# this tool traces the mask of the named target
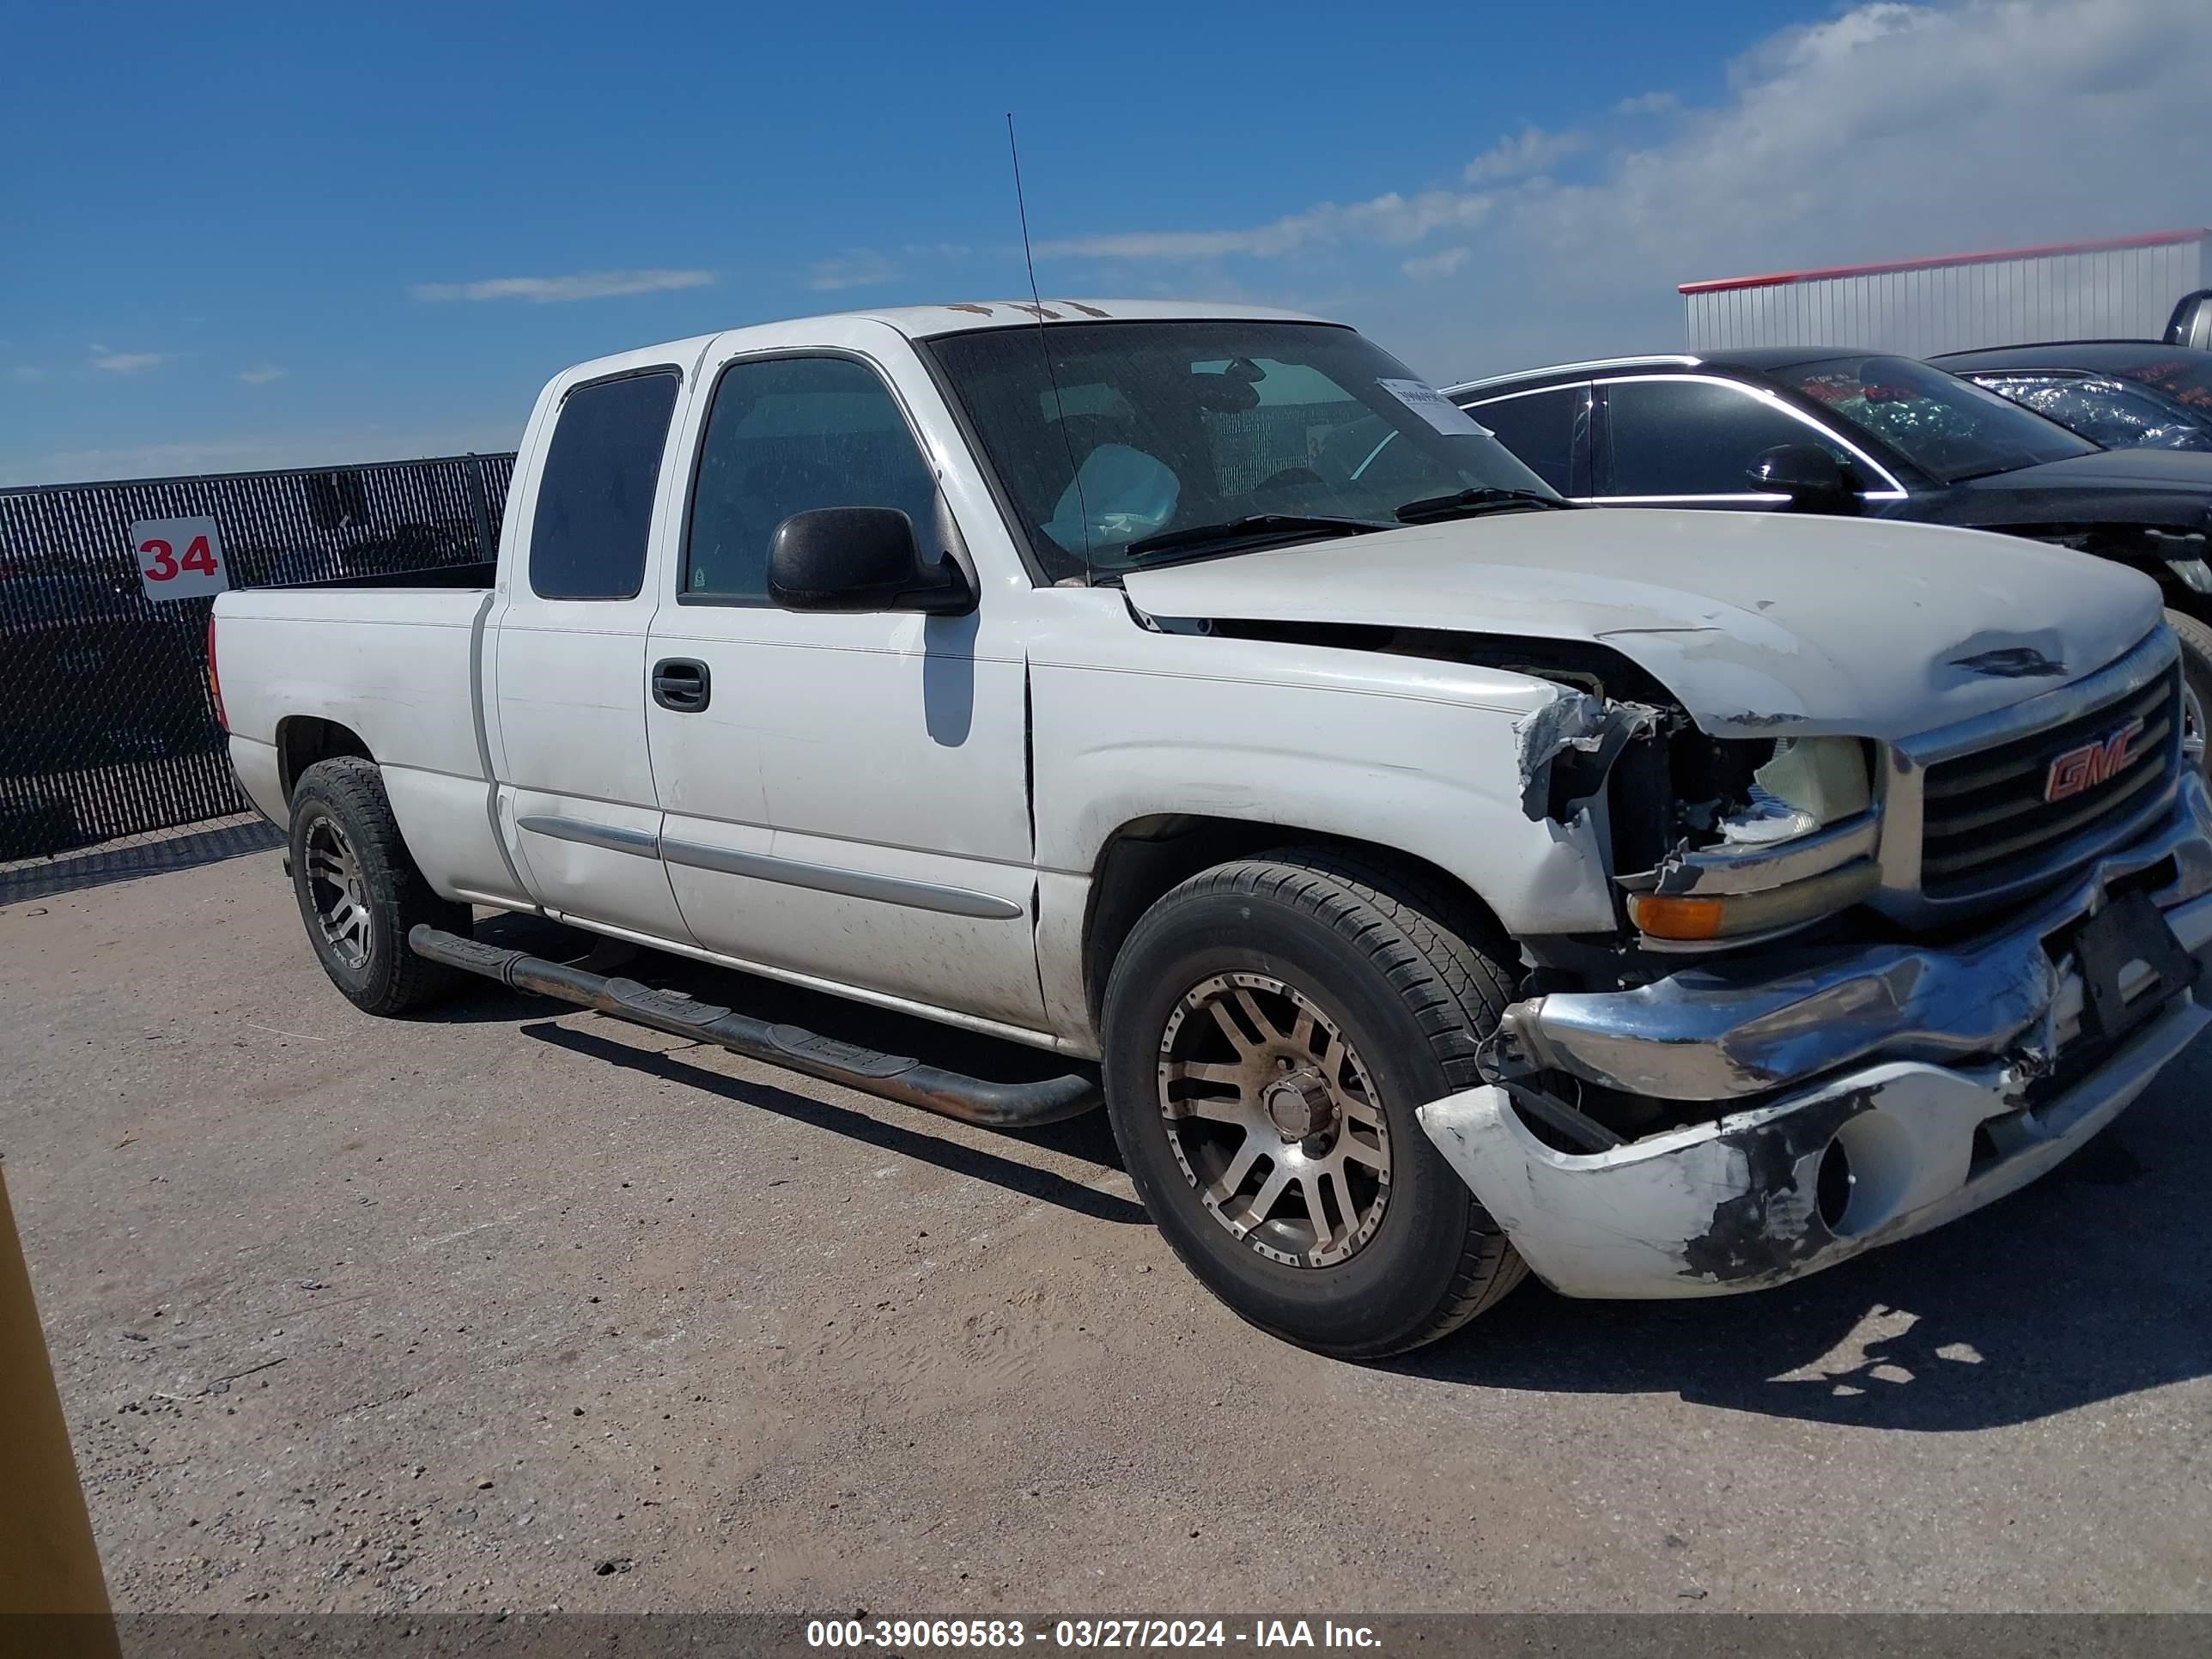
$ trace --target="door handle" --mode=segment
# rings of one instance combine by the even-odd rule
[[[711,675],[706,664],[696,659],[668,658],[654,665],[650,681],[653,699],[659,706],[677,713],[697,712],[708,707],[711,692]]]

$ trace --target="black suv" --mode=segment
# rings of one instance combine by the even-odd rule
[[[1916,359],[1802,346],[1743,349],[1723,355],[1629,357],[1559,366],[1450,387],[1445,392],[1564,495],[1586,501],[1892,517],[2019,534],[2124,562],[2158,580],[2182,646],[2189,693],[2187,750],[2193,762],[2205,763],[2205,709],[2212,707],[2212,454],[2161,449],[2108,450],[1973,383]],[[1383,453],[1363,465],[1388,465]]]
[[[2147,447],[2212,452],[2212,352],[2154,341],[2106,340],[2031,344],[1945,354],[1930,361],[2043,415],[2106,448]]]

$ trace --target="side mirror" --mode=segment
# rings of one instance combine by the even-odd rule
[[[1842,466],[1827,449],[1815,443],[1782,445],[1761,453],[1746,475],[1754,490],[1787,495],[1792,510],[1833,514],[1856,512],[1858,503]]]
[[[793,611],[849,612],[917,611],[933,614],[961,614],[975,608],[975,596],[960,568],[949,559],[925,568],[908,515],[895,508],[840,506],[792,514],[778,526],[771,539],[766,581],[769,596],[778,605]]]

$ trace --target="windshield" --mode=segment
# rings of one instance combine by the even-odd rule
[[[1398,510],[1555,506],[1559,498],[1481,427],[1358,333],[1327,325],[1232,321],[1065,324],[946,336],[929,343],[1051,581],[1115,574],[1138,563],[1232,551],[1307,537],[1395,527]]]
[[[2156,389],[2208,422],[2212,422],[2212,352],[2190,350],[2114,367],[2110,373]]]
[[[2051,421],[1953,374],[1911,359],[1891,356],[1834,358],[1774,370],[1775,380],[1805,394],[1841,419],[1889,447],[1941,482],[1951,483],[2095,452],[2098,447]]]

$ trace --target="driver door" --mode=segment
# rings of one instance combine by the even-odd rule
[[[1025,659],[1004,603],[956,617],[787,611],[772,603],[765,586],[770,537],[788,515],[828,506],[882,506],[906,513],[926,556],[957,540],[957,529],[907,410],[910,400],[937,396],[908,357],[908,385],[860,349],[748,353],[709,366],[710,393],[695,401],[696,473],[674,562],[673,599],[657,611],[647,646],[649,750],[664,819],[660,849],[684,922],[702,945],[739,961],[1036,1031],[1045,1024],[1030,924],[1035,883],[1025,770]]]

